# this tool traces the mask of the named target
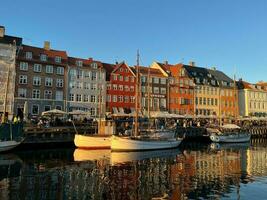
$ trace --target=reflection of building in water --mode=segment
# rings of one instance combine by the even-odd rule
[[[266,176],[267,174],[267,149],[263,147],[258,147],[251,149],[247,150],[247,171],[248,175],[255,176]]]

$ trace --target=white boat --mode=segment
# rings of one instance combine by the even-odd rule
[[[89,135],[75,134],[74,141],[75,146],[79,148],[86,149],[110,149],[111,145],[111,135]]]
[[[210,134],[210,138],[213,142],[222,143],[233,143],[246,142],[250,141],[251,135],[248,131],[242,129],[238,126],[234,124],[226,124],[226,125],[216,128],[207,128],[207,132]]]
[[[99,160],[110,159],[111,150],[110,149],[94,150],[89,150],[81,149],[77,148],[77,150],[76,148],[73,154],[74,160],[75,161],[90,161]]]
[[[146,151],[137,151],[125,152],[121,152],[115,151],[117,152],[111,152],[110,160],[110,164],[113,165],[123,164],[136,161],[148,159],[153,158],[173,157],[175,157],[181,154],[180,150],[178,149],[167,149],[169,150],[164,150],[156,151],[158,150]]]
[[[179,138],[168,138],[166,139],[146,137],[137,137],[139,136],[133,137],[123,137],[115,136],[113,135],[111,139],[111,147],[112,151],[136,151],[153,150],[166,149],[175,148],[179,146],[183,139]]]
[[[19,141],[12,140],[6,141],[1,141],[0,144],[0,152],[8,151],[16,147],[22,143],[23,141],[23,139]]]

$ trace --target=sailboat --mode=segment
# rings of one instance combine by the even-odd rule
[[[139,81],[140,83],[139,66],[139,52],[137,53],[136,78],[136,84],[135,105],[135,112],[134,131],[134,135],[132,136],[121,137],[113,135],[111,139],[111,150],[114,151],[138,151],[151,150],[168,149],[178,147],[182,140],[182,138],[172,137],[171,138],[167,137],[152,137],[141,134],[142,131],[140,130],[139,125],[139,108],[140,104],[139,99],[140,101],[139,94],[140,86]]]
[[[6,116],[5,116],[7,108],[7,103],[8,93],[10,78],[10,74],[11,68],[10,70],[10,65],[13,64],[15,65],[15,63],[8,63],[7,72],[7,76],[5,86],[5,91],[3,109],[3,122],[0,126],[0,152],[11,150],[19,145],[24,141],[23,132],[23,123],[19,122],[12,124],[12,122],[8,123],[7,122]],[[14,46],[13,53],[13,58],[12,62],[16,62],[15,61],[16,48]],[[5,71],[5,64],[2,65],[4,66],[0,65],[3,71],[4,69]]]
[[[75,127],[74,123],[72,122],[74,126],[76,134],[75,133],[74,142],[75,146],[79,148],[86,149],[110,149],[111,143],[111,136],[114,130],[113,126],[104,126],[103,128],[101,117],[101,107],[102,109],[101,102],[102,102],[101,99],[102,94],[101,93],[102,90],[100,89],[103,87],[99,87],[99,110],[98,129],[98,133],[93,134],[80,134]],[[100,74],[101,72],[101,71],[102,67],[100,70]]]
[[[234,143],[249,142],[251,138],[251,135],[247,129],[242,128],[235,124],[228,124],[222,125],[221,116],[220,117],[221,111],[221,100],[219,100],[219,109],[220,125],[219,127],[215,127],[207,128],[207,132],[208,132],[210,136],[209,136],[212,142],[221,143]],[[234,93],[235,97],[236,97],[236,93],[235,88],[236,90],[235,80],[235,76],[234,79]],[[220,90],[219,93],[219,99],[221,98],[220,95]],[[235,99],[236,102],[236,98]]]

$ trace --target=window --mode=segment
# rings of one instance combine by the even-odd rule
[[[117,90],[117,85],[115,84],[112,85],[113,90]]]
[[[113,80],[117,80],[117,75],[115,73],[113,76],[112,74]]]
[[[91,80],[94,81],[97,79],[97,73],[93,71],[92,73]]]
[[[58,87],[62,88],[64,83],[63,79],[57,79],[56,83],[56,87]]]
[[[118,102],[123,102],[123,97],[124,96],[120,95],[118,97]]]
[[[63,91],[56,91],[56,95],[55,99],[61,101],[63,100]]]
[[[123,68],[120,68],[119,71],[122,72],[123,72]]]
[[[46,77],[45,80],[45,86],[50,87],[52,87],[53,81],[53,79],[51,78]]]
[[[70,93],[69,96],[69,101],[74,101],[74,94]]]
[[[111,84],[107,84],[107,90],[111,90]]]
[[[134,98],[134,96],[130,96],[130,102],[133,103],[134,103],[135,96]]]
[[[82,95],[80,94],[76,94],[76,100],[77,102],[81,102],[82,100]]]
[[[34,72],[41,72],[42,66],[41,64],[34,64],[33,69]]]
[[[117,102],[117,96],[115,95],[112,96],[112,101],[115,102]]]
[[[33,89],[32,94],[32,98],[36,99],[40,99],[40,90],[36,89]]]
[[[85,89],[89,90],[90,88],[90,83],[84,83],[84,89]]]
[[[107,102],[111,102],[111,95],[107,95]]]
[[[34,115],[38,115],[39,113],[39,105],[32,105],[32,114]]]
[[[129,91],[129,86],[125,85],[124,88],[125,91]]]
[[[25,54],[26,59],[32,59],[32,52],[26,52],[26,56]]]
[[[127,83],[129,81],[129,77],[127,76],[125,76],[124,79]]]
[[[119,81],[123,81],[123,76],[121,75],[119,75]]]
[[[92,116],[96,116],[96,108],[90,108],[90,115]]]
[[[57,56],[55,58],[55,62],[57,63],[61,63],[61,57]]]
[[[159,92],[159,88],[158,87],[154,87],[154,89],[153,87],[154,93],[158,94]]]
[[[91,102],[94,103],[96,102],[96,96],[95,95],[91,95]]]
[[[18,88],[18,97],[26,98],[27,96],[27,89],[23,88]]]
[[[82,67],[83,65],[83,61],[79,60],[77,60],[76,63],[77,66]]]
[[[97,63],[91,63],[91,67],[95,69],[97,69]]]
[[[90,76],[90,72],[89,71],[85,71],[84,74],[84,78],[89,78]]]
[[[20,75],[19,78],[19,83],[22,84],[27,84],[27,75]]]
[[[51,65],[46,65],[46,73],[53,73],[53,66]]]
[[[38,86],[42,85],[41,84],[41,77],[35,76],[33,78],[33,85]]]
[[[83,86],[82,82],[78,82],[78,80],[76,83],[77,89],[82,89],[82,84]]]
[[[119,85],[119,90],[122,91],[123,91],[123,85]]]
[[[58,67],[57,66],[56,73],[60,75],[64,75],[64,67]]]
[[[62,106],[60,105],[56,105],[56,109],[58,110],[62,110]]]
[[[85,102],[89,102],[89,95],[84,95],[83,101]]]
[[[124,102],[127,103],[129,102],[129,97],[128,96],[124,96]]]
[[[43,54],[40,55],[40,60],[43,61],[47,61],[47,55]]]
[[[159,82],[159,78],[155,77],[153,79],[153,83],[154,83],[158,84]]]
[[[91,84],[91,90],[96,90],[97,89],[97,85],[95,84]]]
[[[71,69],[70,72],[69,72],[71,77],[75,77],[76,75],[76,70],[75,69]]]
[[[26,62],[20,62],[20,70],[24,71],[28,71],[28,63]]]
[[[130,78],[132,83],[133,81],[134,83],[134,77],[132,76]]]
[[[53,98],[52,95],[52,91],[50,90],[45,90],[44,93],[44,99],[52,99]]]
[[[161,84],[166,84],[166,79],[165,78],[161,78]]]
[[[44,107],[44,111],[48,111],[51,110],[51,106],[49,105],[45,105]]]
[[[141,76],[141,82],[144,83],[146,82],[146,77],[145,76]]]
[[[130,86],[130,92],[134,92],[134,86]]]
[[[78,79],[83,77],[83,71],[81,70],[77,70],[77,77]]]
[[[166,94],[166,88],[160,88],[160,93],[162,94]]]

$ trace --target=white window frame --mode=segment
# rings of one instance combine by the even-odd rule
[[[32,92],[32,98],[35,99],[40,99],[41,93],[39,89],[33,89]]]
[[[26,62],[20,62],[20,70],[23,71],[28,71],[28,63]]]
[[[64,75],[64,68],[65,67],[57,66],[56,70],[56,74],[60,75]]]
[[[33,71],[36,72],[41,72],[42,70],[42,65],[40,64],[35,63],[33,66]]]
[[[63,88],[64,84],[64,80],[62,79],[56,79],[56,87]]]
[[[37,76],[33,76],[33,85],[36,86],[40,86],[41,84],[41,77]]]
[[[27,75],[20,75],[19,78],[19,84],[27,84]]]
[[[39,107],[40,108],[41,107],[37,104],[33,104],[31,108],[31,114],[34,115],[38,115],[40,111]],[[37,106],[38,110],[37,108],[37,113],[33,113],[33,110],[34,106]]]
[[[46,77],[45,80],[45,86],[48,87],[52,87],[53,85],[53,78],[49,77]]]
[[[27,59],[31,60],[32,58],[32,52],[26,52],[25,57]]]
[[[18,97],[22,98],[26,98],[27,96],[27,89],[25,88],[18,88]]]
[[[53,65],[46,65],[46,73],[51,74],[53,74]]]
[[[40,60],[43,61],[47,61],[47,55],[45,54],[41,54],[40,56]]]
[[[55,62],[57,63],[61,63],[61,57],[59,56],[55,56]]]
[[[63,101],[64,96],[63,91],[57,90],[56,91],[55,100],[59,101]]]

